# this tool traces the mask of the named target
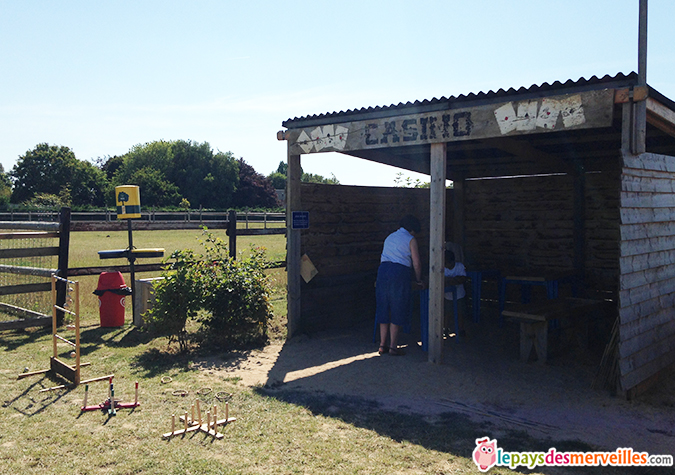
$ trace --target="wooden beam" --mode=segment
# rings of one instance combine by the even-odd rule
[[[69,277],[93,275],[98,275],[104,272],[113,272],[130,273],[130,265],[109,265],[107,266],[81,267],[69,268],[68,273]],[[170,264],[168,263],[152,263],[150,264],[135,264],[135,273],[165,270]]]
[[[59,238],[59,232],[38,232],[26,232],[4,233],[0,233],[0,239],[34,239],[39,238],[43,239],[52,238]]]
[[[17,229],[21,230],[30,229],[52,231],[59,231],[59,223],[53,222],[40,222],[30,221],[26,222],[16,221],[2,221],[0,224],[0,229]]]
[[[622,104],[621,140],[621,151],[623,156],[631,154],[631,147],[632,137],[631,133],[632,119],[632,104],[628,102]]]
[[[30,328],[34,327],[51,325],[52,320],[52,316],[45,316],[34,318],[22,319],[7,321],[0,322],[0,331],[9,330]]]
[[[446,202],[446,191],[447,145],[443,143],[431,145],[430,224],[429,291],[429,311],[428,360],[433,363],[442,364],[442,359],[444,313],[444,257]]]
[[[292,338],[300,328],[301,320],[301,277],[300,273],[301,261],[301,230],[292,228],[293,221],[292,216],[292,211],[301,211],[302,206],[300,192],[301,168],[300,155],[291,153],[291,146],[289,141],[287,158],[288,162],[286,195],[287,203],[286,233],[287,239],[287,321],[287,338]]]
[[[647,98],[647,122],[669,135],[675,138],[675,112],[665,106],[652,98]]]
[[[9,295],[25,293],[31,293],[38,292],[49,291],[51,287],[51,284],[47,282],[48,283],[43,283],[21,284],[17,285],[5,286],[0,287],[0,295]]]
[[[33,257],[59,255],[59,247],[44,247],[42,248],[24,248],[4,249],[0,250],[0,259],[13,258]]]
[[[507,136],[553,133],[559,131],[610,127],[613,118],[614,90],[605,89],[531,99],[453,108],[454,103],[448,103],[448,109],[383,117],[373,112],[373,118],[287,130],[283,135],[287,138],[291,154],[306,154],[336,151],[344,153],[362,150],[393,148],[439,143],[450,143]]]

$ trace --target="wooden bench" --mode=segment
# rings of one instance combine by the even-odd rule
[[[552,300],[540,303],[523,305],[513,309],[503,311],[503,316],[509,319],[520,323],[520,357],[522,361],[528,361],[533,346],[537,356],[537,362],[542,364],[546,362],[548,355],[548,328],[551,320],[569,320],[581,347],[588,347],[588,315],[595,311],[600,311],[605,303],[604,301],[574,298]]]

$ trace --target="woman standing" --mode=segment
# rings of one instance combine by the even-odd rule
[[[397,347],[398,336],[401,326],[410,324],[411,269],[413,269],[416,282],[419,287],[423,287],[421,276],[421,266],[417,241],[415,237],[422,230],[419,220],[413,216],[407,215],[401,220],[399,229],[388,236],[385,240],[376,282],[376,321],[379,325],[380,333],[380,345],[378,353],[383,354],[387,352],[391,355],[399,356],[405,353]],[[389,336],[389,345],[386,344]]]

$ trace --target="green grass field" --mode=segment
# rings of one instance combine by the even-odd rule
[[[83,267],[107,265],[124,265],[128,262],[124,259],[100,260],[98,254],[100,250],[122,249],[128,247],[128,234],[124,232],[78,232],[71,235],[69,263],[71,267]],[[201,230],[169,230],[165,231],[133,231],[133,239],[135,248],[164,248],[167,259],[175,249],[192,249],[196,252],[203,251],[200,242],[204,237]],[[280,261],[285,259],[285,235],[270,235],[268,236],[240,236],[237,240],[237,251],[245,255],[252,246],[263,246],[267,251],[267,258],[272,261]],[[286,311],[285,286],[286,286],[285,269],[273,269],[268,272],[273,291],[271,298],[276,319],[271,324],[273,330],[281,331],[282,322],[277,319],[285,319]],[[97,288],[98,276],[83,276],[76,279],[80,284],[82,321],[86,324],[98,322],[98,300],[92,292]],[[158,277],[160,272],[136,273],[136,279]],[[212,230],[213,235],[227,242],[228,238],[223,230]],[[146,263],[161,262],[163,259],[140,259],[136,262],[140,264]],[[127,304],[126,321],[131,322],[131,305]],[[130,285],[129,274],[124,275],[126,283]]]
[[[167,347],[167,338],[156,338],[132,325],[128,308],[126,324],[119,328],[100,328],[96,299],[90,292],[96,287],[97,276],[77,279],[82,283],[82,360],[93,364],[82,369],[83,380],[114,373],[115,396],[128,403],[134,399],[134,382],[139,381],[139,408],[118,410],[114,418],[101,411],[81,412],[85,387],[39,392],[64,381],[42,374],[18,380],[20,372],[47,369],[52,351],[51,329],[43,328],[0,332],[0,389],[2,396],[0,410],[0,474],[255,474],[424,474],[477,473],[471,458],[474,440],[483,430],[463,416],[444,416],[430,420],[417,416],[381,411],[370,402],[321,394],[299,394],[244,387],[235,379],[219,376],[197,368],[194,361],[206,357],[219,362],[233,356],[211,349],[209,355],[196,348],[188,354],[179,354],[174,347]],[[161,435],[171,430],[171,416],[187,412],[198,397],[203,407],[219,406],[221,418],[225,401],[229,401],[230,415],[238,420],[221,430],[226,437],[217,441],[199,431],[166,440]],[[78,267],[100,264],[96,251],[126,247],[126,233],[74,233],[71,242],[71,264]],[[168,251],[184,247],[198,248],[199,231],[134,232],[136,247],[163,247]],[[283,338],[285,327],[285,273],[283,269],[271,271],[275,312],[273,336]],[[281,260],[286,252],[284,236],[242,238],[237,245],[243,250],[250,243],[267,247],[271,260]],[[108,395],[108,384],[104,381],[89,384],[89,404],[101,404]],[[71,347],[58,343],[59,358],[68,360]],[[492,469],[490,473],[512,473],[502,469]],[[62,334],[68,338],[72,332],[64,327]]]

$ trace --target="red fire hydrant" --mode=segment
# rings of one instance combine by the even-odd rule
[[[97,288],[93,293],[98,296],[100,316],[100,327],[119,327],[124,325],[125,313],[125,300],[126,296],[131,295],[131,289],[126,286],[123,276],[120,272],[104,272],[100,274]]]

